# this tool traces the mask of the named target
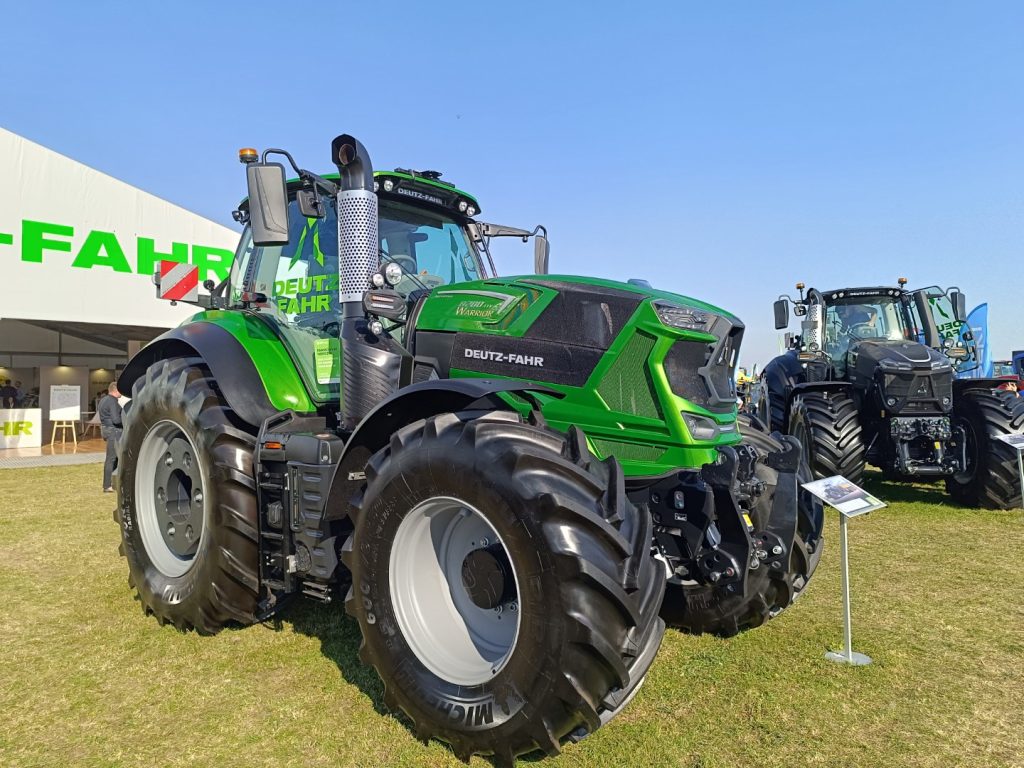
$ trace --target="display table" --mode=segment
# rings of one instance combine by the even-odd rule
[[[42,412],[38,407],[29,409],[0,409],[0,449],[40,447],[43,427]]]

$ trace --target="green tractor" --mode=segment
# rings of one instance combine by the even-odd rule
[[[229,279],[196,301],[202,310],[133,357],[118,382],[132,397],[119,450],[117,512],[130,579],[146,612],[181,629],[208,633],[269,618],[297,594],[328,604],[340,595],[363,633],[360,656],[384,681],[386,706],[406,712],[418,737],[443,739],[461,759],[480,752],[505,763],[535,749],[551,754],[592,732],[620,712],[642,684],[668,623],[686,630],[729,635],[762,623],[788,606],[805,587],[821,554],[822,510],[798,484],[810,477],[795,439],[771,436],[756,420],[737,418],[732,375],[744,326],[722,310],[644,284],[546,274],[547,241],[542,232],[483,223],[477,200],[430,172],[373,172],[365,148],[346,134],[331,143],[336,176],[302,171],[283,150],[243,150],[249,194],[235,214],[245,225]],[[537,275],[500,279],[489,256],[489,239],[498,236],[534,237]],[[297,178],[287,182],[284,165],[266,161],[273,153],[287,159]]]
[[[801,334],[790,337],[790,350],[767,363],[760,386],[759,415],[772,428],[799,438],[816,478],[840,475],[859,484],[867,463],[880,467],[888,480],[920,481],[944,480],[950,497],[964,506],[1007,509],[1022,505],[1015,448],[1000,438],[1024,433],[1024,400],[1002,389],[1000,379],[956,377],[977,367],[977,346],[969,332],[960,332],[966,314],[964,294],[955,289],[928,288],[906,291],[906,278],[899,278],[897,287],[858,287],[822,291],[797,284],[799,299],[781,296],[774,306],[776,329],[788,327],[791,303],[801,320]]]

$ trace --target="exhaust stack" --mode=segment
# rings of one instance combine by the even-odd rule
[[[341,177],[337,203],[340,300],[345,318],[365,317],[362,302],[364,292],[369,288],[371,275],[379,269],[378,202],[373,187],[373,168],[367,151],[360,141],[345,133],[332,140],[332,160],[338,168]]]

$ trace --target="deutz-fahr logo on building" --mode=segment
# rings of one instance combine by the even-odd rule
[[[81,230],[69,225],[25,219],[21,221],[20,237],[12,233],[0,232],[0,246],[20,247],[21,262],[40,263],[60,252],[74,254],[70,266],[83,269],[104,268],[116,272],[152,275],[159,261],[166,260],[192,264],[198,267],[200,280],[210,279],[221,280],[227,278],[234,252],[226,249],[180,242],[159,243],[160,247],[171,246],[169,251],[159,250],[157,240],[139,235],[129,240],[110,231],[92,230]]]

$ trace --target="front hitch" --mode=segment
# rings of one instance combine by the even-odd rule
[[[725,591],[746,597],[748,573],[759,566],[752,536],[753,526],[749,516],[740,505],[741,486],[740,477],[741,464],[748,464],[748,448],[742,445],[739,451],[731,446],[723,446],[718,449],[719,453],[717,461],[702,466],[700,474],[713,500],[716,536],[707,536],[711,550],[704,553],[698,560],[698,567],[705,579],[713,585],[723,587]]]

